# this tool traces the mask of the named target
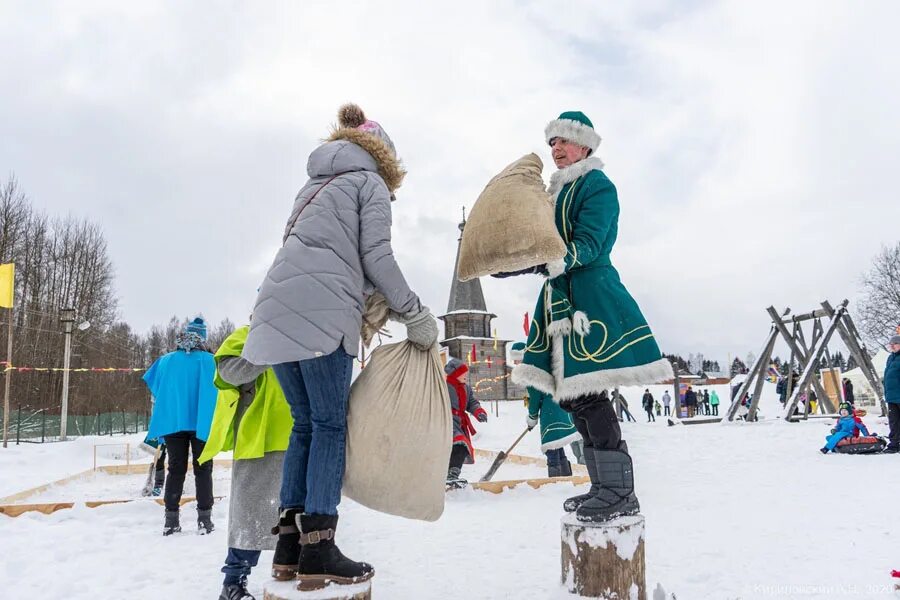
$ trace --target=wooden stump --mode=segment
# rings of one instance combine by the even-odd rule
[[[642,599],[646,597],[645,576],[644,517],[639,515],[619,518],[605,523],[584,523],[577,520],[573,512],[564,516],[561,523],[561,552],[562,582],[571,593],[590,598]]]
[[[296,589],[297,581],[271,581],[264,586],[263,600],[371,600],[371,581],[353,585],[332,585],[320,590],[302,592]]]

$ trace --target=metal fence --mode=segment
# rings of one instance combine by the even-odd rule
[[[116,411],[110,412],[67,416],[67,437],[126,434],[147,431],[150,413]],[[18,407],[10,411],[9,428],[9,443],[39,443],[59,441],[60,421],[60,414],[49,414],[43,409],[36,410],[26,407]],[[0,423],[2,423],[2,409],[0,409]]]

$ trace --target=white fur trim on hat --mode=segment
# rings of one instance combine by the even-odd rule
[[[577,121],[566,119],[557,119],[550,122],[545,129],[545,141],[549,144],[551,139],[558,137],[581,145],[589,148],[595,152],[601,141],[600,135],[592,128]]]

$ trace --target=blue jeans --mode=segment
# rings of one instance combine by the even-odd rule
[[[225,563],[221,570],[225,574],[224,585],[229,585],[241,583],[250,575],[252,567],[257,566],[261,552],[256,550],[246,550],[229,547]]]
[[[294,421],[288,448],[285,454],[280,498],[282,510],[303,508],[309,514],[336,515],[340,499],[345,460],[346,420],[353,359],[341,347],[331,354],[313,359],[274,365],[273,369],[284,392]]]

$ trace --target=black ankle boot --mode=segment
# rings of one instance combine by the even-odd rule
[[[218,600],[256,600],[254,596],[247,591],[246,583],[246,579],[242,579],[239,583],[229,584],[224,584]]]
[[[568,458],[564,456],[560,465],[562,476],[569,477],[573,475],[571,464],[568,459]]]
[[[300,536],[301,548],[297,577],[299,581],[297,589],[303,591],[320,589],[330,584],[347,585],[363,582],[371,579],[374,575],[374,568],[366,563],[353,561],[343,555],[336,545],[334,538],[338,519],[338,515],[301,514],[296,517],[301,532]]]
[[[211,509],[201,510],[198,509],[198,533],[201,535],[210,534],[215,528],[213,523],[211,520]]]
[[[173,511],[165,510],[165,521],[163,535],[167,536],[181,531],[180,522],[180,512],[177,510]]]
[[[272,529],[272,533],[278,536],[272,564],[272,578],[281,581],[293,580],[296,576],[300,555],[300,530],[296,522],[296,517],[302,513],[302,509],[288,509],[281,512],[278,524]]]

